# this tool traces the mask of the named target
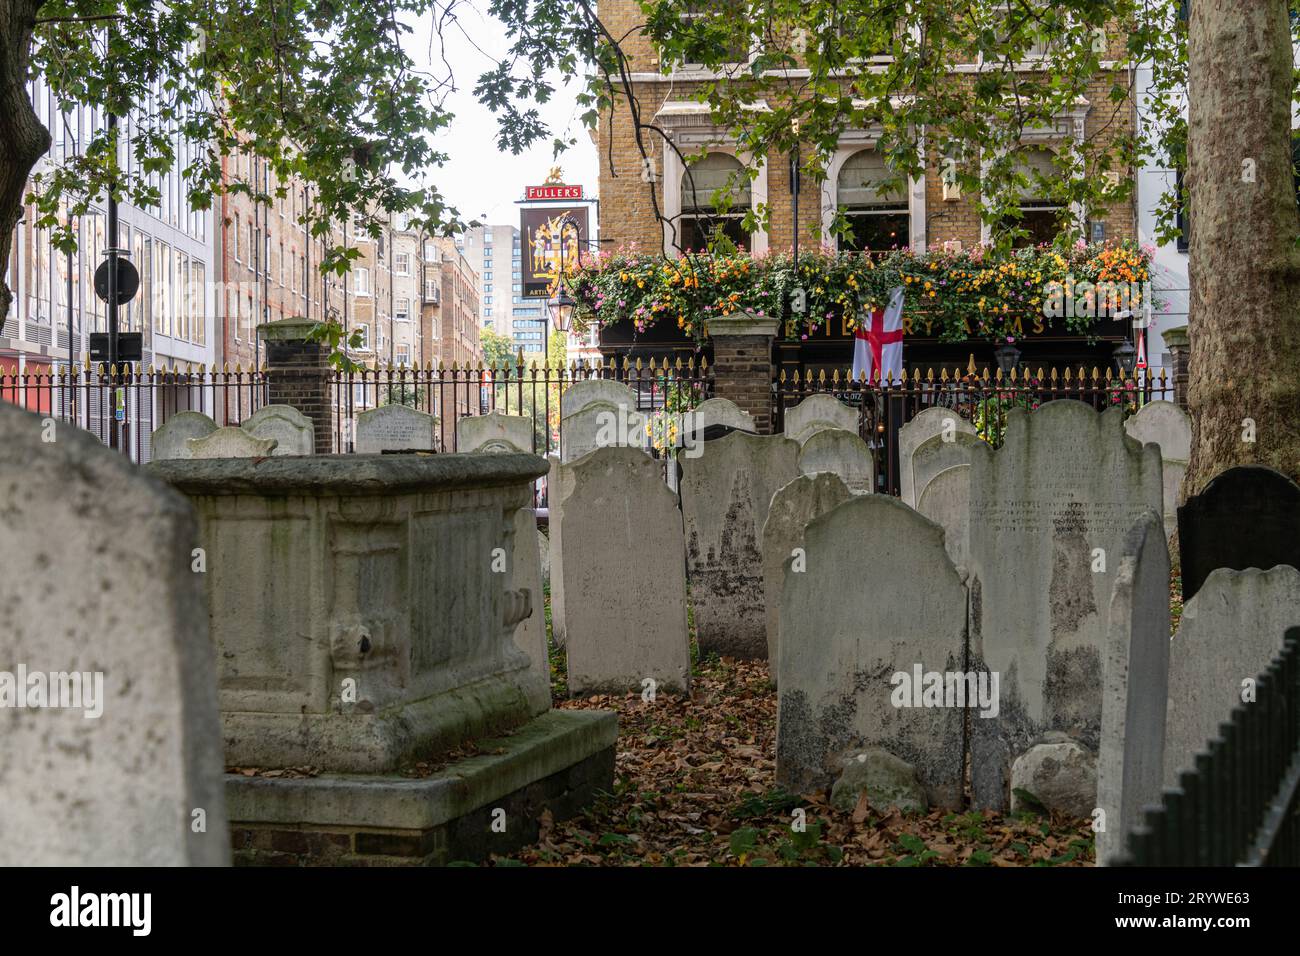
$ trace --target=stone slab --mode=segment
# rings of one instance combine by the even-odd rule
[[[898,439],[900,494],[904,503],[914,506],[919,499],[921,489],[917,488],[912,465],[915,452],[925,443],[936,438],[942,440],[947,437],[962,434],[978,437],[975,426],[951,409],[939,406],[933,406],[922,410],[899,429]]]
[[[814,394],[805,398],[798,404],[784,411],[784,436],[801,444],[818,431],[827,428],[837,428],[858,433],[859,410],[825,394]]]
[[[534,430],[532,418],[527,416],[507,415],[495,410],[484,415],[463,416],[456,421],[456,448],[461,453],[479,452],[501,452],[506,451],[533,452]]]
[[[434,430],[437,420],[434,416],[400,404],[389,404],[360,412],[357,416],[355,450],[359,454],[371,454],[386,451],[431,451],[434,447]]]
[[[921,687],[909,693],[913,675],[956,673],[965,666],[966,591],[942,545],[942,529],[889,495],[855,496],[809,522],[806,532],[807,572],[794,574],[787,560],[781,608],[777,742],[777,783],[799,794],[834,783],[846,755],[864,747],[878,747],[913,766],[933,806],[957,808],[962,802],[964,707],[912,705],[923,701]],[[870,572],[865,571],[861,555],[871,555]],[[870,574],[870,587],[863,587],[864,574]]]
[[[777,491],[772,498],[762,534],[763,579],[769,661],[775,664],[779,659],[780,604],[785,575],[784,564],[794,556],[795,549],[803,549],[806,526],[814,518],[832,509],[853,495],[839,475],[827,472],[813,475],[801,475]],[[774,685],[778,676],[775,665],[768,670]]]
[[[268,405],[260,409],[242,423],[241,427],[254,437],[262,439],[272,438],[278,442],[272,452],[273,456],[298,455],[312,455],[315,449],[314,428],[311,421],[294,407],[287,405]]]
[[[1163,491],[1164,505],[1162,514],[1167,538],[1172,536],[1177,526],[1177,509],[1182,481],[1186,472],[1190,451],[1192,425],[1190,416],[1174,402],[1158,400],[1145,405],[1125,421],[1125,429],[1130,436],[1143,443],[1154,442],[1160,447],[1163,466]]]
[[[187,441],[190,451],[189,458],[199,460],[234,458],[259,458],[271,456],[279,444],[275,438],[258,438],[239,427],[227,426],[219,428],[202,438],[192,438]]]
[[[1011,763],[1034,741],[1051,731],[1062,732],[1094,752],[1098,752],[1108,611],[1123,544],[1129,531],[1148,509],[1160,512],[1162,497],[1160,451],[1126,436],[1119,407],[1100,413],[1082,402],[1065,400],[1046,403],[1032,414],[1020,408],[1009,412],[1004,446],[996,451],[975,446],[971,454],[970,517],[971,665],[999,673],[1003,701],[997,721],[976,721],[972,738],[972,777],[976,807],[1005,809]]]
[[[206,437],[217,429],[217,423],[209,416],[194,411],[182,411],[174,414],[161,426],[153,431],[151,439],[151,456],[153,460],[187,459],[192,456],[189,439]]]
[[[87,866],[225,865],[229,856],[214,658],[201,576],[192,569],[198,537],[193,510],[184,498],[84,432],[63,422],[47,433],[43,418],[0,401],[0,510],[0,553],[6,556],[0,587],[0,717],[0,865]],[[39,672],[59,694],[42,700],[31,696]],[[195,833],[196,809],[202,811],[206,830]],[[68,680],[48,681],[50,673],[68,675]]]
[[[569,488],[563,502],[562,535],[565,606],[565,643],[570,694],[641,692],[645,679],[651,679],[659,692],[685,693],[689,690],[690,650],[687,623],[684,540],[676,498],[663,482],[660,464],[639,449],[603,448],[560,470],[569,472],[563,480]]]
[[[803,444],[799,454],[798,467],[802,474],[833,473],[839,476],[854,495],[872,493],[875,488],[875,464],[872,452],[856,432],[835,428],[823,428],[811,435]]]
[[[1104,814],[1104,826],[1096,832],[1096,860],[1103,865],[1123,849],[1123,836],[1141,820],[1142,807],[1160,802],[1162,760],[1166,725],[1166,698],[1170,662],[1169,555],[1160,513],[1152,509],[1134,525],[1123,543],[1110,604],[1103,683],[1102,722],[1097,765],[1097,806]]]
[[[761,535],[773,494],[798,476],[798,444],[781,436],[758,436],[736,431],[704,444],[703,453],[695,457],[679,454],[678,460],[682,470],[681,499],[687,550],[687,572],[700,652],[759,659],[766,657],[767,644],[762,575]]]

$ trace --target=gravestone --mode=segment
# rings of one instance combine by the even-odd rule
[[[825,428],[817,431],[803,443],[798,459],[799,471],[805,475],[828,472],[839,475],[853,494],[864,494],[873,492],[875,482],[874,459],[868,446],[856,433],[836,428]]]
[[[517,625],[513,639],[529,657],[536,673],[549,683],[550,671],[544,611],[545,597],[543,589],[542,547],[547,542],[538,530],[536,510],[530,505],[518,509],[514,514],[511,547],[509,589],[528,590],[533,612]],[[508,416],[493,412],[487,415],[463,417],[456,422],[458,452],[484,454],[530,452],[532,436],[532,420],[522,416]]]
[[[173,415],[161,426],[153,431],[151,439],[152,460],[190,459],[192,453],[188,443],[191,438],[202,438],[211,434],[218,427],[213,419],[206,415],[191,411],[182,411]]]
[[[571,476],[571,472],[562,472],[560,460],[556,455],[546,457],[549,468],[547,481],[548,497],[548,527],[550,567],[551,639],[557,648],[563,648],[565,644],[566,616],[563,567],[562,530],[563,498],[569,489],[568,480]]]
[[[239,427],[227,426],[216,429],[202,438],[193,438],[188,440],[190,459],[252,458],[270,457],[279,443],[273,438],[258,438]]]
[[[562,511],[562,570],[566,603],[566,651],[570,694],[643,692],[647,678],[658,691],[685,693],[689,688],[690,652],[687,625],[683,535],[675,496],[663,482],[659,463],[638,449],[610,447],[597,450],[572,465],[562,466],[568,488]]]
[[[560,461],[565,464],[574,462],[597,448],[614,446],[644,448],[648,441],[646,416],[637,410],[637,397],[631,389],[619,382],[595,379],[577,382],[561,396]]]
[[[1160,513],[1153,508],[1134,525],[1125,539],[1118,560],[1113,595],[1109,605],[1102,695],[1102,720],[1097,767],[1097,806],[1104,814],[1104,825],[1096,833],[1096,860],[1103,865],[1122,849],[1123,835],[1140,822],[1142,807],[1160,802],[1162,757],[1166,724],[1165,713],[1170,661],[1169,556]]]
[[[1286,629],[1300,624],[1300,570],[1281,564],[1268,570],[1220,568],[1212,571],[1194,597],[1185,604],[1177,634],[1170,645],[1168,709],[1163,771],[1164,786],[1176,786],[1178,774],[1194,767],[1195,754],[1203,750],[1236,705],[1242,702],[1243,682],[1262,674],[1281,650]]]
[[[255,438],[275,438],[278,443],[272,452],[273,456],[300,455],[314,454],[315,445],[313,423],[294,407],[286,405],[268,405],[259,410],[242,423],[241,427]]]
[[[899,429],[898,439],[900,494],[903,501],[914,507],[919,500],[922,489],[917,486],[914,470],[914,462],[916,451],[934,439],[951,446],[959,441],[955,436],[962,435],[977,437],[975,426],[951,409],[935,406],[921,411]],[[946,462],[941,461],[931,472],[931,476],[958,463],[954,461]],[[968,456],[963,456],[962,460],[968,463]],[[953,440],[945,442],[945,437]]]
[[[827,394],[814,394],[802,400],[799,404],[784,410],[784,436],[803,445],[815,432],[828,428],[838,428],[857,433],[859,429],[859,412],[857,408],[848,405]]]
[[[1130,436],[1143,443],[1153,442],[1160,446],[1163,469],[1163,485],[1164,505],[1162,513],[1167,537],[1171,536],[1176,528],[1178,495],[1190,455],[1191,429],[1191,417],[1173,401],[1157,400],[1144,405],[1138,412],[1125,421],[1125,429]]]
[[[1009,411],[1004,445],[996,451],[979,445],[972,448],[969,521],[972,660],[1000,675],[1003,703],[997,720],[976,721],[972,738],[972,784],[977,808],[1005,808],[1010,764],[1034,741],[1053,731],[1064,733],[1095,753],[1099,743],[1107,615],[1123,541],[1148,508],[1159,513],[1162,497],[1159,449],[1138,444],[1124,433],[1120,407],[1100,413],[1080,401],[1065,400],[1046,403],[1031,414],[1021,408]]]
[[[966,567],[969,555],[969,503],[970,459],[972,448],[985,445],[975,434],[950,428],[925,440],[911,450],[910,460],[899,474],[906,473],[909,483],[902,500],[944,527],[946,548],[958,567]],[[909,500],[907,495],[915,495],[915,500]]]
[[[636,409],[635,393],[623,383],[609,379],[593,378],[575,382],[560,395],[560,418],[566,418],[591,405],[602,405],[616,408],[621,405]]]
[[[965,667],[966,591],[942,544],[942,529],[889,495],[856,495],[808,523],[805,536],[807,572],[795,573],[787,559],[780,612],[777,783],[791,793],[803,793],[832,784],[845,756],[862,748],[880,748],[913,766],[931,804],[956,809],[962,799],[964,706],[957,706],[956,687],[969,688],[967,682],[946,679]],[[985,701],[997,700],[986,680]],[[922,693],[937,682],[940,696]]]
[[[384,451],[433,451],[433,434],[437,419],[433,416],[401,404],[389,404],[360,412],[357,417],[355,451],[360,454],[380,453]]]
[[[1191,497],[1178,510],[1179,547],[1184,601],[1189,601],[1215,569],[1223,567],[1241,570],[1252,567],[1267,570],[1279,564],[1300,568],[1300,488],[1285,475],[1266,466],[1239,466],[1226,470],[1213,478],[1198,495]]]
[[[534,439],[533,421],[531,417],[505,414],[495,410],[485,415],[473,415],[459,418],[456,423],[457,450],[461,452],[498,452],[513,451],[532,452]]]
[[[798,445],[781,436],[758,436],[738,431],[707,443],[703,454],[694,458],[680,452],[682,513],[686,536],[687,569],[698,644],[701,652],[746,658],[766,658],[767,647],[761,548],[762,529],[773,494],[798,476]]]
[[[11,556],[0,579],[0,701],[0,733],[4,755],[0,779],[0,865],[85,866],[225,865],[230,859],[214,658],[201,575],[192,568],[199,533],[189,502],[80,429],[61,422],[47,434],[42,418],[0,401],[0,510],[0,553]],[[38,683],[49,687],[44,701],[33,695]]]
[[[803,549],[805,530],[810,521],[848,499],[852,493],[841,478],[833,473],[825,472],[813,475],[801,475],[777,491],[772,498],[762,533],[763,578],[767,641],[770,680],[776,683],[779,641],[780,602],[784,578],[784,565],[796,549]]]
[[[693,410],[692,417],[695,431],[701,432],[711,426],[719,426],[751,432],[755,431],[752,416],[730,400],[723,398],[711,398],[703,402]]]

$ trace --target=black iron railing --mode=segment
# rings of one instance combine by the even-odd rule
[[[1236,705],[1205,750],[1194,757],[1194,766],[1180,773],[1177,787],[1164,789],[1161,806],[1145,808],[1143,823],[1133,828],[1127,836],[1127,852],[1114,861],[1121,866],[1294,866],[1300,863],[1300,628],[1288,629],[1282,651],[1255,683],[1255,701]]]

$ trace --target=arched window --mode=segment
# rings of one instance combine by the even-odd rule
[[[1028,234],[1016,238],[1012,245],[1020,247],[1052,242],[1060,229],[1060,218],[1064,207],[1058,200],[1047,197],[1044,181],[1056,179],[1058,174],[1053,151],[1043,147],[1025,147],[1016,152],[1015,170],[1029,181],[1017,189],[1020,218],[1014,221],[1009,217],[1004,224],[1018,226]]]
[[[839,171],[837,182],[837,199],[850,228],[850,234],[839,238],[839,249],[857,251],[882,251],[907,246],[910,242],[910,216],[906,192],[896,182],[891,189],[885,185],[892,177],[883,157],[873,149],[863,149],[849,156]]]
[[[739,249],[748,250],[750,246],[750,235],[742,229],[742,221],[751,208],[750,181],[740,161],[730,154],[718,152],[710,154],[690,166],[682,176],[681,189],[681,210],[677,242],[683,250],[705,248],[710,238],[719,233],[728,237]],[[717,202],[719,189],[723,191],[724,203]]]

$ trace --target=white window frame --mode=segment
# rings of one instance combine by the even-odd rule
[[[847,131],[841,134],[838,145],[826,169],[826,177],[821,189],[822,242],[838,248],[838,238],[831,233],[838,205],[838,186],[839,174],[845,162],[854,154],[863,149],[876,149],[882,132],[878,129]],[[914,250],[923,252],[926,248],[926,182],[924,176],[908,178],[907,192],[909,221],[909,246]],[[924,143],[921,147],[924,155]]]

